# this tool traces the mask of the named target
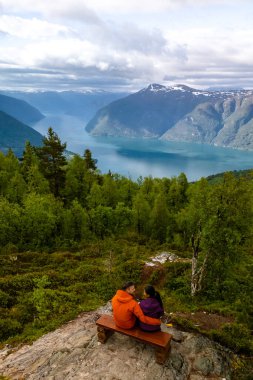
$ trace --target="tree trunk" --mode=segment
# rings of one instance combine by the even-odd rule
[[[201,233],[201,226],[199,226],[199,230],[196,235],[194,233],[191,238],[191,243],[193,251],[192,262],[191,286],[191,295],[193,298],[196,294],[196,293],[200,291],[202,287],[202,283],[204,271],[207,259],[208,254],[206,256],[203,263],[198,270],[198,266],[199,252],[200,247]]]
[[[191,295],[192,297],[196,295],[202,288],[203,277],[207,260],[208,256],[208,254],[206,254],[205,258],[203,263],[199,269],[197,269],[198,263],[197,257],[196,259],[193,254],[192,263],[192,268],[191,287]]]

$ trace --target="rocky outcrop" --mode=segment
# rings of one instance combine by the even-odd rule
[[[95,322],[100,315],[106,313],[111,313],[110,303],[97,311],[84,313],[74,320],[64,325],[60,328],[43,336],[31,345],[25,345],[17,349],[6,347],[0,351],[0,373],[14,380],[69,380],[73,379],[78,380],[84,379],[93,380],[191,380],[230,380],[230,363],[231,357],[229,351],[200,335],[176,330],[163,325],[162,329],[171,333],[174,337],[169,358],[164,365],[160,365],[155,362],[154,349],[130,338],[116,333],[103,345],[97,341]]]

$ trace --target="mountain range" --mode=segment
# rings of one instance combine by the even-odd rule
[[[253,149],[253,90],[228,90],[210,91],[198,90],[182,85],[168,87],[157,84],[151,84],[146,88],[113,102],[99,110],[86,126],[86,130],[93,135],[116,136],[155,138],[164,140],[203,143],[243,149]]]
[[[99,109],[120,98],[126,96],[126,93],[121,93],[98,90],[88,90],[84,91],[31,91],[27,92],[21,91],[5,91],[4,94],[24,101],[40,110],[43,114],[48,115],[56,114],[61,115],[69,115],[79,117],[86,122],[92,118]]]
[[[21,152],[26,140],[40,144],[43,136],[34,135],[35,131],[29,127],[47,115],[53,114],[64,115],[73,115],[83,120],[84,126],[87,121],[86,130],[93,135],[133,137],[202,143],[244,149],[253,149],[253,91],[240,89],[223,89],[198,90],[182,85],[177,85],[168,87],[157,84],[150,84],[149,86],[135,93],[128,95],[124,93],[112,93],[104,91],[71,91],[55,92],[51,91],[27,92],[6,91],[0,95],[0,108],[2,112],[0,120],[0,149],[5,151],[9,146],[16,152]],[[20,134],[25,125],[25,136],[21,138]]]
[[[35,146],[40,145],[42,140],[42,135],[35,131],[32,127],[46,115],[68,115],[77,117],[83,120],[84,124],[102,107],[116,99],[124,97],[127,93],[115,93],[97,90],[93,91],[64,91],[60,92],[52,91],[3,91],[0,95],[0,150],[6,152],[10,147],[19,157],[22,153],[25,145],[25,141],[29,140]],[[71,125],[68,127],[71,129]]]

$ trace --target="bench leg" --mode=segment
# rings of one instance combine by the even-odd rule
[[[168,347],[163,349],[161,348],[156,348],[155,357],[156,355],[156,362],[159,364],[164,364],[167,359],[169,355],[170,349],[170,347]]]
[[[98,326],[97,329],[97,334],[98,340],[99,342],[104,344],[107,340],[114,332],[112,330],[106,329],[102,327]]]

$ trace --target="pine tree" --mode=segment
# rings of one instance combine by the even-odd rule
[[[31,167],[36,164],[38,165],[38,158],[36,155],[35,148],[31,145],[29,141],[27,141],[25,147],[23,154],[21,166],[21,173],[22,173],[25,180],[27,183],[27,177]]]
[[[52,193],[57,197],[60,195],[60,190],[64,187],[65,179],[65,172],[64,167],[67,162],[65,157],[64,152],[66,148],[66,143],[62,144],[58,136],[50,126],[47,136],[43,140],[43,146],[39,148],[36,148],[37,154],[39,158],[40,162],[40,168],[46,179],[48,179]]]
[[[88,149],[86,149],[84,153],[84,160],[86,169],[90,171],[95,171],[97,168],[96,163],[97,165],[97,160],[92,158],[92,154],[90,150]]]

